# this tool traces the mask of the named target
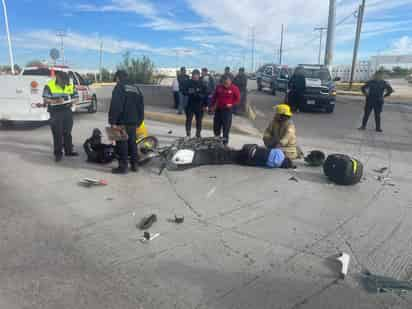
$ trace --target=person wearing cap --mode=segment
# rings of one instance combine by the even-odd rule
[[[136,140],[136,130],[142,123],[144,119],[144,107],[143,96],[139,88],[131,83],[128,79],[128,75],[125,71],[121,70],[116,72],[114,79],[117,83],[113,91],[108,118],[108,121],[112,128],[121,130],[127,133],[128,139],[126,140],[117,141],[116,145],[119,155],[119,167],[112,170],[113,174],[126,174],[128,171],[128,160],[130,157],[130,164],[132,172],[137,172],[138,154]]]
[[[293,115],[290,106],[286,104],[281,104],[276,106],[276,113],[273,119],[265,131],[263,139],[265,145],[268,149],[279,148],[284,152],[286,157],[292,160],[296,159],[300,157],[300,152],[297,146],[296,131],[295,126],[291,119]]]
[[[196,120],[196,137],[201,138],[202,123],[203,113],[207,106],[205,103],[205,98],[207,95],[207,91],[206,87],[200,79],[200,71],[196,69],[192,73],[192,79],[188,80],[185,87],[184,91],[184,95],[188,97],[187,105],[185,109],[186,117],[186,136],[189,137],[191,136],[191,129],[193,118],[194,116]]]
[[[180,98],[177,112],[179,115],[182,114],[187,104],[187,100],[188,100],[187,96],[185,95],[186,91],[185,92],[186,85],[189,79],[190,79],[186,72],[187,72],[185,67],[181,67],[180,72],[177,78],[179,87]]]
[[[43,96],[44,104],[47,105],[47,109],[50,114],[50,124],[53,138],[55,162],[60,162],[63,157],[63,148],[65,156],[78,156],[78,153],[73,150],[72,138],[73,118],[72,105],[78,97],[78,95],[74,86],[70,81],[68,74],[62,71],[55,71],[55,79],[50,80],[43,90]]]
[[[211,111],[215,112],[213,125],[215,137],[220,137],[223,130],[223,142],[226,146],[229,142],[229,136],[232,123],[232,111],[233,107],[240,103],[240,91],[236,85],[232,84],[232,80],[228,74],[223,80],[223,84],[218,85],[212,98],[211,105]]]
[[[225,73],[221,76],[220,80],[220,84],[224,84],[223,83],[226,77],[229,77],[231,81],[234,81],[234,76],[231,72],[231,71],[230,67],[225,67],[224,72]]]

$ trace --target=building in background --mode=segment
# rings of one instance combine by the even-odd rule
[[[366,81],[370,79],[376,71],[375,67],[371,63],[370,61],[359,61],[356,66],[354,77],[354,81],[358,82],[362,81]],[[336,65],[332,67],[331,74],[333,78],[340,78],[341,81],[346,82],[350,81],[351,71],[351,65]]]

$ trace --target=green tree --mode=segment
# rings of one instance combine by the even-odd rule
[[[110,71],[106,70],[108,69],[102,68],[100,74],[99,80],[102,82],[112,82],[113,80],[113,75]]]
[[[27,61],[26,67],[35,66],[39,66],[43,64],[42,61],[38,60],[39,59],[35,59],[33,60],[32,60],[28,62]]]
[[[124,70],[128,73],[130,81],[134,83],[147,84],[151,84],[155,81],[153,76],[154,66],[153,62],[151,61],[149,57],[145,56],[141,58],[132,58],[128,51],[123,57],[123,62],[116,67],[120,70]]]

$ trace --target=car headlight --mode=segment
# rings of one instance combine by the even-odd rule
[[[332,90],[331,93],[332,96],[336,96],[337,94],[336,90]]]

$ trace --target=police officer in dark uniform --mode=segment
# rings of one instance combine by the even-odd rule
[[[126,174],[128,171],[128,158],[130,158],[131,171],[137,172],[137,168],[138,156],[136,140],[136,130],[142,123],[144,119],[144,107],[143,96],[139,88],[129,82],[127,72],[120,70],[115,73],[115,80],[117,83],[112,93],[111,103],[108,118],[109,123],[111,127],[123,130],[128,136],[128,141],[117,141],[116,144],[119,155],[119,167],[112,170],[113,174]]]
[[[289,107],[290,106],[293,112],[301,109],[302,106],[305,102],[306,80],[306,79],[303,73],[303,68],[298,67],[295,71],[290,80],[289,81],[288,86],[289,90],[287,99]]]
[[[377,72],[372,80],[368,81],[362,88],[362,92],[366,97],[366,103],[364,112],[364,116],[362,122],[362,126],[358,129],[365,130],[367,125],[368,120],[372,110],[374,111],[376,126],[376,132],[383,132],[381,126],[381,113],[383,108],[384,102],[384,98],[390,96],[394,91],[389,83],[383,79],[383,72]]]
[[[191,129],[193,117],[195,117],[196,121],[196,137],[200,138],[201,136],[203,114],[207,107],[207,102],[204,100],[207,96],[207,87],[200,78],[200,71],[196,69],[192,71],[192,78],[186,82],[186,86],[184,90],[184,94],[188,97],[188,103],[185,110],[186,114],[186,133],[187,137],[191,137]]]
[[[66,156],[78,156],[77,152],[73,151],[72,136],[71,134],[73,126],[73,121],[72,104],[74,103],[78,96],[73,84],[70,81],[67,73],[60,71],[55,71],[55,78],[48,82],[43,91],[44,104],[47,105],[50,116],[50,123],[53,136],[55,162],[61,162],[63,155],[63,149]]]

